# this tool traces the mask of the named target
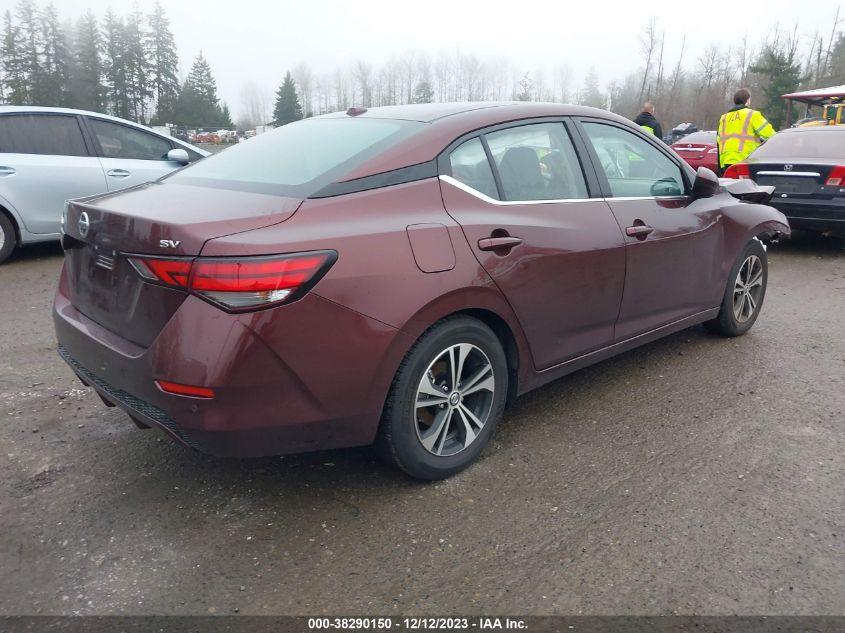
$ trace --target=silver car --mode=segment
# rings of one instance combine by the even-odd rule
[[[59,239],[62,212],[66,200],[121,189],[154,180],[188,163],[208,155],[205,151],[132,122],[98,113],[70,109],[27,106],[0,106],[0,262],[4,261],[18,245]]]

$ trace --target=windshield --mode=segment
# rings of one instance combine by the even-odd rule
[[[794,132],[777,134],[771,138],[752,154],[755,159],[771,157],[778,157],[791,159],[838,158],[842,156],[845,145],[845,130],[823,129],[819,130],[803,129],[799,132]]]
[[[359,118],[351,118],[318,118],[291,123],[238,144],[174,173],[168,180],[174,182],[304,198],[333,182],[362,163],[413,134],[426,124],[420,122]]]

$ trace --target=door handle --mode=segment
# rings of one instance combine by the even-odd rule
[[[508,250],[523,243],[523,239],[516,237],[509,236],[505,237],[495,237],[483,238],[478,241],[478,248],[483,251]]]
[[[108,176],[116,178],[126,178],[132,174],[128,170],[120,169],[112,169],[107,172]]]
[[[7,176],[12,175],[16,173],[16,171],[13,167],[5,166],[0,166],[0,176]]]
[[[626,234],[631,237],[634,237],[641,240],[645,239],[648,235],[654,231],[654,228],[648,225],[635,223],[634,225],[626,228]]]

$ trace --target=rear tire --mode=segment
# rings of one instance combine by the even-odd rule
[[[748,243],[731,270],[719,314],[716,318],[704,324],[709,330],[727,337],[734,337],[743,335],[754,325],[762,307],[767,285],[768,274],[767,253],[761,242],[754,238]]]
[[[505,353],[499,340],[490,328],[476,319],[465,316],[455,316],[443,320],[425,332],[406,355],[397,372],[386,401],[375,446],[382,457],[414,478],[425,480],[445,479],[469,466],[483,450],[502,416],[508,389],[508,369]]]
[[[0,263],[4,262],[12,253],[17,245],[16,233],[12,222],[4,212],[0,211]]]

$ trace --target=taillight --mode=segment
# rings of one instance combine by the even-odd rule
[[[190,286],[191,291],[227,309],[234,310],[252,309],[277,304],[299,297],[318,281],[335,260],[336,254],[332,251],[277,256],[236,259],[232,258],[208,259],[198,258],[193,264]]]
[[[845,166],[835,166],[830,172],[826,181],[826,186],[842,186],[845,179]]]
[[[738,164],[730,165],[724,173],[724,178],[743,179],[750,179],[750,169],[747,164],[739,163]]]
[[[141,276],[148,281],[176,288],[187,288],[191,267],[192,260],[181,258],[152,258],[130,257],[129,262]]]
[[[338,257],[335,251],[316,251],[286,255],[234,258],[167,259],[162,258],[131,256],[129,261],[142,277],[150,282],[175,288],[184,289],[229,311],[244,311],[273,306],[298,299],[321,279]]]

